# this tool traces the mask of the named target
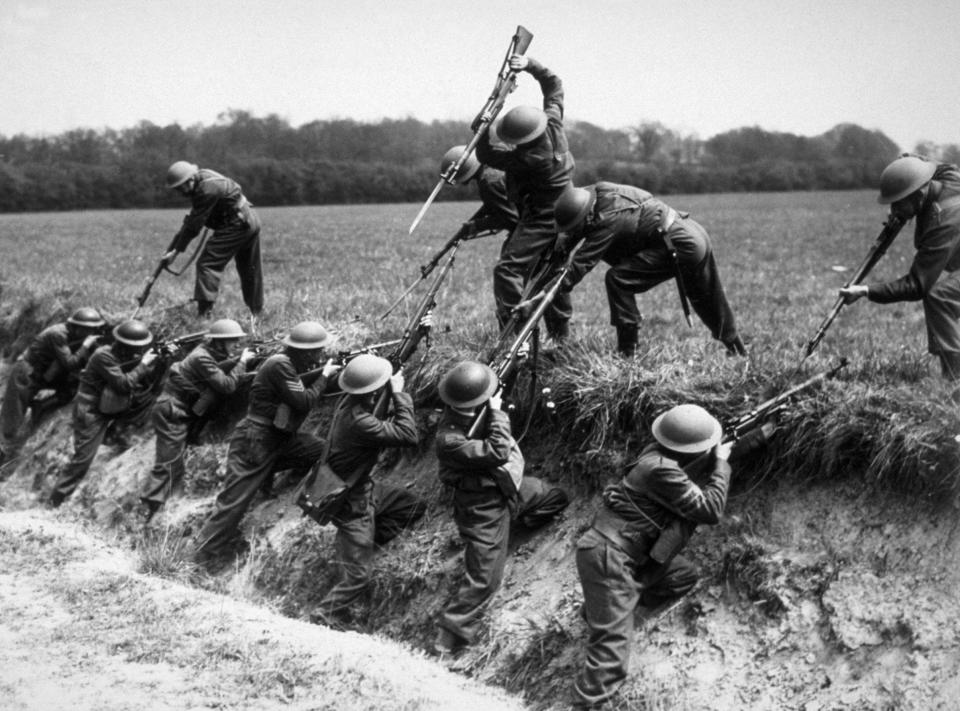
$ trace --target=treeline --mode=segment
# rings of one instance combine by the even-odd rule
[[[470,134],[467,122],[450,121],[425,123],[411,118],[367,123],[344,119],[314,121],[295,128],[275,114],[260,118],[245,111],[227,111],[212,126],[158,126],[146,121],[125,130],[76,129],[54,136],[0,136],[0,212],[23,211],[184,206],[182,200],[162,188],[167,165],[184,158],[236,178],[252,201],[261,206],[421,201],[437,181],[439,159],[449,146],[465,142]],[[605,129],[586,122],[568,122],[571,149],[577,161],[576,183],[582,185],[602,180],[635,184],[656,193],[848,189],[875,187],[882,168],[901,151],[884,133],[844,123],[815,138],[770,132],[757,127],[736,129],[705,140],[681,134],[653,121],[627,129]],[[960,161],[960,146],[918,145],[919,151]],[[440,199],[476,199],[473,190],[446,190]]]

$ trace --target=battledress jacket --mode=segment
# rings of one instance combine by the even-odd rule
[[[65,374],[71,371],[79,371],[86,362],[90,354],[88,350],[81,346],[74,352],[70,347],[68,333],[68,327],[66,323],[58,323],[50,326],[42,331],[34,338],[23,358],[33,371],[33,380],[39,383],[52,364],[57,363]]]
[[[484,205],[470,218],[478,232],[488,230],[512,230],[517,225],[519,217],[516,206],[508,197],[506,187],[505,176],[502,171],[486,167],[482,167],[476,179],[481,200]]]
[[[545,132],[531,145],[518,149],[509,149],[490,144],[489,132],[485,133],[477,145],[476,156],[482,164],[502,170],[506,173],[506,186],[509,199],[523,212],[547,209],[552,212],[557,195],[570,180],[575,166],[563,128],[563,109],[564,95],[561,79],[536,61],[531,59],[527,70],[540,84],[543,97],[543,109],[548,119]]]
[[[259,368],[251,386],[248,407],[248,416],[252,415],[263,421],[273,421],[280,404],[286,404],[295,415],[305,415],[318,403],[327,385],[327,378],[321,375],[309,388],[305,386],[288,355],[281,353],[269,357]]]
[[[441,481],[457,488],[480,488],[497,486],[496,469],[509,461],[515,442],[512,436],[509,415],[501,410],[490,409],[487,413],[486,434],[481,438],[469,438],[467,434],[474,416],[460,414],[448,407],[444,411],[437,428],[436,447],[439,469],[438,474]]]
[[[222,395],[228,395],[235,392],[241,377],[246,371],[246,364],[238,361],[227,374],[205,345],[201,344],[192,350],[183,360],[173,364],[170,369],[165,391],[181,402],[191,406],[208,388]]]
[[[192,202],[192,209],[184,219],[181,228],[175,237],[174,250],[184,251],[187,246],[205,226],[214,230],[219,230],[238,220],[246,220],[245,211],[250,209],[250,204],[243,195],[240,185],[231,179],[212,170],[200,169],[197,174],[198,179],[195,188],[190,195]]]
[[[104,389],[108,388],[118,393],[128,393],[133,392],[153,367],[140,361],[129,370],[125,371],[124,366],[118,359],[111,345],[105,345],[95,350],[84,369],[80,372],[78,394],[92,399],[99,398]]]
[[[880,303],[921,300],[930,290],[944,272],[954,272],[960,269],[960,170],[954,165],[940,164],[933,179],[941,183],[940,195],[928,198],[916,219],[914,242],[916,252],[909,272],[898,279],[880,284],[873,284],[869,286],[868,299]]]
[[[571,291],[601,260],[612,266],[630,258],[639,252],[653,249],[666,250],[665,243],[659,231],[665,211],[670,209],[666,204],[640,188],[607,182],[599,182],[586,188],[595,196],[592,208],[586,217],[582,229],[577,232],[585,237],[584,243],[578,251],[561,287],[565,291]],[[563,241],[563,246],[570,247],[576,238],[568,234]]]

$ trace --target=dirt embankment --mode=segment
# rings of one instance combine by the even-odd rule
[[[0,518],[6,557],[14,562],[3,582],[7,669],[37,668],[2,689],[24,708],[30,686],[53,686],[67,664],[73,705],[82,709],[105,683],[97,674],[118,664],[147,664],[116,675],[117,693],[181,693],[171,707],[271,708],[275,707],[338,708],[471,708],[469,699],[483,698],[481,708],[508,708],[512,702],[485,690],[452,704],[457,684],[421,655],[434,635],[434,620],[458,580],[460,547],[446,502],[436,486],[434,461],[428,452],[390,462],[381,474],[412,486],[432,502],[424,522],[379,552],[370,599],[354,611],[354,629],[404,642],[414,651],[386,653],[362,635],[337,633],[301,622],[333,582],[332,528],[320,528],[299,516],[286,488],[277,499],[259,503],[243,527],[252,549],[233,571],[215,578],[195,578],[192,588],[123,571],[78,574],[67,565],[74,552],[57,553],[71,534],[58,527],[58,545],[12,545],[30,526],[11,513]],[[847,481],[804,488],[767,481],[747,492],[734,492],[723,524],[699,530],[690,553],[704,569],[704,584],[668,618],[640,625],[630,678],[612,709],[950,709],[960,697],[960,576],[956,510],[915,506],[857,490]],[[592,515],[596,501],[578,491],[574,503],[559,521],[541,531],[518,535],[503,587],[490,609],[487,635],[454,664],[458,673],[520,693],[533,709],[564,708],[570,681],[580,663],[585,631],[576,611],[581,598],[573,562],[574,542]],[[123,453],[105,446],[83,486],[59,513],[34,514],[65,521],[96,520],[93,536],[136,547],[140,564],[178,576],[176,542],[195,528],[209,506],[224,454],[223,443],[192,449],[188,465],[196,477],[186,494],[159,516],[146,540],[133,535],[129,519],[137,480],[151,465],[153,440],[139,433]],[[0,488],[0,504],[6,509],[30,509],[69,451],[69,420],[65,412],[52,419],[27,443],[22,464]],[[543,476],[571,475],[563,463],[534,452],[531,462]],[[239,597],[278,611],[289,620],[229,599]],[[221,616],[236,606],[243,611],[224,623]],[[166,606],[160,618],[151,612],[162,598]],[[151,678],[159,664],[167,665],[160,680]],[[85,590],[91,591],[96,609],[84,603]],[[38,608],[16,591],[36,597]],[[100,631],[107,619],[116,629]]]

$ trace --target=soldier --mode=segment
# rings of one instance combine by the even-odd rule
[[[556,218],[560,231],[567,234],[561,245],[567,249],[582,237],[584,240],[560,289],[569,292],[601,259],[610,265],[605,280],[612,325],[616,328],[618,352],[628,357],[634,355],[638,342],[639,324],[642,318],[637,308],[635,294],[642,293],[671,278],[677,278],[693,309],[715,338],[720,340],[731,354],[746,356],[746,348],[739,334],[720,279],[709,236],[700,224],[670,207],[644,190],[631,186],[600,182],[586,188],[569,187],[556,202]]]
[[[502,247],[499,259],[494,269],[494,293],[500,327],[508,322],[512,308],[520,301],[524,284],[541,255],[553,246],[558,236],[553,214],[553,205],[571,179],[575,164],[563,129],[563,88],[559,78],[533,58],[515,54],[508,60],[512,71],[527,71],[539,82],[543,96],[543,109],[521,106],[510,109],[492,129],[498,139],[515,148],[493,147],[487,131],[478,143],[476,153],[481,164],[505,171],[508,198],[519,209],[519,222]],[[567,337],[572,309],[569,294],[563,294],[554,301],[545,316],[548,333],[555,341]]]
[[[403,391],[404,378],[401,370],[393,374],[390,360],[371,354],[361,354],[350,361],[339,374],[339,386],[346,393],[338,404],[330,429],[327,463],[350,487],[343,502],[332,518],[337,529],[336,550],[342,578],[326,595],[311,617],[315,622],[344,623],[351,621],[350,607],[365,591],[369,583],[375,544],[382,545],[391,540],[403,529],[423,517],[427,504],[403,488],[373,480],[370,475],[384,447],[409,446],[417,444],[418,436],[411,396]],[[387,385],[394,409],[391,417],[380,416],[375,410],[382,388]]]
[[[501,408],[498,378],[492,369],[478,362],[464,361],[449,371],[440,382],[439,393],[446,406],[438,426],[436,441],[440,480],[454,488],[454,518],[464,545],[464,577],[456,594],[443,611],[434,648],[440,654],[455,654],[475,642],[486,606],[501,584],[508,551],[508,542],[512,517],[528,528],[541,527],[559,514],[569,503],[567,494],[559,487],[549,487],[538,478],[523,476],[524,460],[518,445],[512,436],[509,417]],[[471,437],[469,431],[478,411],[486,403],[490,404],[478,435]]]
[[[952,382],[960,381],[960,170],[956,165],[935,163],[923,157],[908,154],[900,157],[888,165],[881,174],[879,204],[890,205],[891,214],[905,221],[916,217],[914,240],[916,252],[909,272],[900,278],[883,283],[868,285],[859,284],[839,289],[848,304],[864,296],[875,303],[889,303],[918,300],[922,302],[926,321],[929,352],[939,358],[943,377]]]
[[[135,391],[142,390],[154,373],[153,363],[159,355],[149,347],[153,342],[153,335],[144,323],[136,320],[128,320],[113,328],[114,343],[100,347],[92,354],[86,366],[81,372],[73,413],[74,454],[71,461],[60,473],[49,499],[50,507],[57,508],[75,490],[87,473],[108,428],[114,420],[125,420],[143,413],[136,409]]]
[[[636,464],[620,482],[604,489],[603,502],[589,529],[577,542],[576,562],[584,596],[583,615],[589,630],[585,663],[574,684],[574,705],[591,708],[610,698],[626,679],[634,625],[634,611],[638,604],[651,609],[682,596],[695,586],[698,576],[693,564],[677,554],[697,523],[716,524],[725,507],[730,475],[730,443],[721,444],[722,428],[718,421],[698,405],[679,405],[656,417],[651,429],[656,442],[645,448]],[[657,543],[665,531],[670,537]],[[674,535],[679,527],[685,534]],[[694,480],[707,482],[699,487]]]
[[[475,181],[482,205],[465,224],[472,233],[488,231],[514,230],[518,221],[517,208],[507,195],[505,177],[503,172],[480,164],[472,152],[463,163],[454,178],[455,185],[465,185]],[[462,155],[465,145],[458,145],[448,150],[441,161],[440,172],[442,176],[449,168]]]
[[[311,467],[323,454],[323,442],[311,434],[298,431],[303,419],[318,403],[330,378],[340,368],[329,358],[313,384],[306,384],[299,376],[318,367],[331,340],[327,332],[319,323],[307,321],[296,325],[282,341],[285,351],[270,357],[259,368],[251,386],[247,413],[237,426],[229,442],[224,489],[218,494],[214,510],[195,539],[194,561],[212,571],[230,559],[229,543],[257,492],[271,481],[273,473],[289,469],[301,469]]]
[[[64,323],[54,324],[44,329],[34,338],[26,352],[17,361],[11,370],[0,408],[0,420],[2,424],[3,448],[0,452],[0,463],[13,458],[20,444],[18,436],[29,408],[34,422],[38,421],[42,411],[65,405],[73,399],[78,385],[78,376],[94,348],[105,322],[96,309],[85,307],[77,309]],[[38,393],[46,388],[56,392],[42,407],[34,401]]]
[[[210,312],[218,293],[220,280],[224,269],[231,259],[235,260],[244,301],[254,318],[263,310],[263,281],[260,248],[260,220],[236,182],[212,170],[204,169],[185,161],[177,161],[168,168],[166,186],[191,199],[192,206],[164,259],[168,263],[184,250],[205,226],[214,231],[204,246],[196,262],[195,298],[199,316],[205,316]]]
[[[229,395],[235,391],[254,352],[245,348],[238,358],[232,358],[241,338],[246,335],[236,320],[222,319],[211,324],[206,337],[206,343],[198,345],[182,360],[172,365],[162,393],[153,411],[153,423],[156,436],[156,454],[154,467],[144,483],[140,492],[141,507],[139,513],[145,524],[161,508],[173,491],[181,486],[184,474],[183,455],[189,431],[200,420],[217,396]]]

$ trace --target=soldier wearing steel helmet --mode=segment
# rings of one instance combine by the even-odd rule
[[[943,376],[950,381],[960,381],[960,170],[956,165],[937,163],[921,156],[904,155],[890,163],[881,174],[879,204],[890,205],[890,213],[904,221],[916,218],[914,238],[915,255],[908,273],[895,280],[871,285],[858,284],[839,289],[848,304],[864,296],[875,303],[890,303],[906,301],[922,301],[927,328],[928,350],[939,359]]]
[[[674,407],[654,419],[652,432],[655,442],[644,449],[636,463],[619,483],[605,487],[602,505],[587,532],[577,542],[576,562],[584,596],[583,615],[589,631],[584,664],[576,679],[573,692],[574,706],[592,707],[603,703],[614,694],[627,677],[634,625],[634,612],[639,604],[650,609],[690,592],[698,581],[695,566],[677,553],[686,540],[683,536],[669,546],[657,545],[664,531],[670,531],[675,526],[688,527],[688,531],[697,524],[716,524],[725,508],[731,471],[728,461],[733,443],[721,443],[722,429],[718,421],[700,406],[688,404]]]
[[[166,262],[172,261],[178,253],[183,252],[204,227],[214,230],[197,258],[194,299],[197,303],[198,314],[202,316],[209,313],[217,297],[222,273],[231,260],[235,261],[244,301],[253,316],[258,316],[264,307],[263,282],[260,246],[260,219],[236,182],[212,170],[204,169],[186,161],[177,161],[168,168],[166,186],[191,200],[192,207],[175,237],[172,248],[164,257]]]
[[[328,437],[329,452],[326,462],[350,487],[332,519],[337,529],[335,546],[340,578],[325,596],[311,616],[314,621],[337,624],[352,621],[351,607],[367,590],[370,580],[375,545],[383,545],[422,517],[426,509],[426,502],[403,487],[372,479],[371,474],[384,447],[416,446],[418,439],[412,396],[404,391],[403,371],[394,372],[390,360],[368,353],[353,358],[340,372],[338,383],[344,394],[336,407]],[[383,387],[389,388],[393,411],[389,417],[380,416],[373,410]]]
[[[154,372],[154,363],[159,355],[151,348],[154,336],[145,324],[136,320],[126,320],[113,329],[113,343],[96,349],[80,374],[78,391],[74,401],[73,418],[74,455],[68,465],[62,469],[49,498],[50,505],[56,509],[75,490],[87,473],[108,428],[116,420],[129,419],[138,413],[135,404],[134,393],[148,383]]]
[[[295,420],[305,415],[318,404],[331,378],[340,368],[328,357],[319,377],[309,386],[299,376],[319,366],[326,356],[326,349],[332,339],[318,322],[306,321],[295,325],[283,339],[284,351],[268,358],[259,368],[251,386],[246,416],[238,424],[230,439],[227,456],[225,485],[216,498],[215,508],[195,538],[194,558],[197,563],[213,568],[230,559],[232,540],[244,515],[258,492],[269,484],[274,473],[288,469],[307,469],[323,455],[323,441],[288,424],[277,413],[288,407]]]
[[[436,443],[440,480],[454,489],[454,519],[464,543],[464,576],[458,590],[442,613],[434,649],[440,654],[455,654],[476,641],[487,605],[502,583],[512,519],[529,528],[540,527],[556,517],[570,502],[564,489],[549,486],[537,477],[524,476],[524,458],[516,441],[512,436],[509,415],[501,409],[498,377],[488,365],[466,360],[447,372],[440,382],[439,393],[446,406],[438,424]],[[470,430],[478,412],[486,403],[489,407],[477,434],[471,437]]]
[[[639,325],[642,319],[636,303],[636,296],[679,274],[690,305],[715,338],[721,341],[731,354],[746,355],[746,349],[736,325],[734,315],[726,297],[709,236],[701,225],[640,188],[606,182],[600,182],[585,188],[568,186],[556,202],[555,214],[559,230],[566,233],[560,244],[562,249],[583,238],[583,242],[560,288],[567,293],[601,260],[610,265],[605,280],[611,323],[616,328],[618,352],[632,357],[638,345]],[[675,250],[676,262],[670,253]]]
[[[210,406],[209,398],[227,396],[235,391],[254,353],[252,349],[243,349],[238,358],[233,357],[241,339],[246,335],[239,324],[231,319],[220,319],[211,324],[203,343],[196,346],[184,359],[173,364],[168,373],[163,390],[153,410],[152,418],[156,439],[155,465],[141,487],[139,514],[145,524],[160,509],[174,491],[181,487],[185,472],[183,456],[190,429],[204,414],[199,408]]]
[[[467,185],[472,182],[476,184],[482,205],[464,225],[469,232],[476,233],[487,231],[514,230],[518,221],[518,213],[516,205],[512,202],[507,194],[505,176],[503,172],[481,164],[472,152],[463,163],[454,179],[456,185]],[[465,145],[457,145],[448,150],[442,158],[440,169],[441,175],[445,174],[448,168],[462,155]]]
[[[74,398],[78,385],[78,375],[87,362],[97,343],[106,322],[97,310],[89,307],[83,307],[74,311],[65,323],[56,323],[45,328],[34,338],[25,352],[11,368],[0,409],[0,426],[3,444],[0,454],[0,463],[13,458],[20,444],[19,434],[29,410],[35,423],[43,411],[67,404]],[[41,390],[53,390],[55,395],[41,405],[34,400]]]
[[[554,245],[557,235],[553,214],[553,204],[573,176],[574,163],[563,127],[564,96],[560,78],[536,60],[522,55],[513,55],[508,62],[512,70],[529,72],[539,82],[543,96],[543,108],[520,106],[510,109],[491,129],[498,139],[513,148],[494,146],[487,131],[479,142],[476,151],[478,160],[483,164],[505,172],[507,193],[511,202],[519,209],[519,222],[503,245],[494,272],[494,294],[500,326],[509,320],[511,310],[520,300],[524,284],[540,256]],[[544,317],[549,335],[558,340],[567,337],[572,310],[569,295],[564,294],[555,299]]]

